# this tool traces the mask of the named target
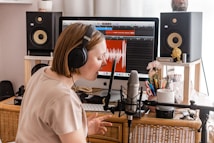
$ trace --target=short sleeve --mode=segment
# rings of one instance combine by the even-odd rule
[[[83,128],[83,124],[85,121],[84,112],[82,109],[80,100],[73,97],[77,96],[75,92],[74,94],[70,95],[65,95],[59,97],[61,98],[55,98],[47,104],[49,104],[45,110],[45,113],[43,118],[45,123],[48,124],[49,127],[52,128],[55,133],[59,135],[59,134],[63,134],[67,133]]]

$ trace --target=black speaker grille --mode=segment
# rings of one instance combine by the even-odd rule
[[[197,60],[201,58],[202,34],[202,12],[173,12],[171,13],[161,13],[160,18],[160,27],[160,56],[163,57],[171,57],[172,48],[172,44],[173,46],[177,46],[181,49],[182,53],[186,53],[187,55],[187,62],[191,62]],[[181,42],[181,44],[178,43]],[[177,42],[176,40],[177,37]]]
[[[26,16],[27,40],[27,53],[28,55],[41,56],[50,56],[54,49],[55,43],[58,37],[59,21],[59,17],[62,16],[62,12],[26,12]]]

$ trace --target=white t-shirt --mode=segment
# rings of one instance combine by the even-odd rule
[[[44,67],[39,70],[33,75],[29,81],[25,91],[20,111],[18,129],[16,139],[16,143],[60,143],[59,135],[65,134],[82,128],[85,132],[85,136],[87,136],[88,129],[87,128],[87,119],[86,114],[83,108],[82,109],[82,104],[79,98],[75,92],[69,87],[65,85],[61,82],[50,77],[43,71],[49,67]]]

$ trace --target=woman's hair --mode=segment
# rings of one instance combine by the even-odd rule
[[[78,73],[78,69],[69,69],[68,62],[68,56],[71,51],[75,48],[82,44],[83,38],[86,32],[90,25],[88,25],[80,23],[74,23],[65,28],[60,35],[57,41],[54,49],[53,60],[51,70],[54,71],[60,75],[66,76],[67,77],[71,77],[71,74],[74,73]],[[92,50],[94,46],[104,40],[105,38],[103,34],[97,30],[94,30],[91,36],[91,39],[86,46],[87,51],[88,51]]]

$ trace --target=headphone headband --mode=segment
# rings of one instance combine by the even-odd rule
[[[94,30],[94,27],[91,25],[90,24],[84,36],[83,37],[83,44],[82,42],[84,48],[86,45],[91,39],[92,34]]]

